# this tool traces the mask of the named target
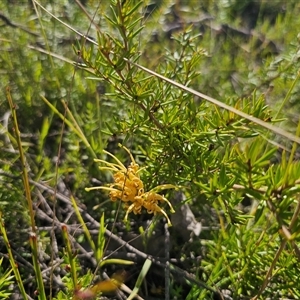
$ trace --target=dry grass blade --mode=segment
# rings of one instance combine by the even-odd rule
[[[131,64],[147,73],[152,75],[181,89],[205,100],[217,106],[229,111],[258,125],[270,131],[296,143],[300,145],[300,138],[290,133],[285,130],[271,124],[248,114],[226,104],[220,101],[179,83],[143,66],[131,61],[126,58],[123,58],[126,62]],[[68,28],[80,36],[84,38],[93,44],[99,47],[98,43],[83,34],[58,18],[45,8],[41,4],[34,0],[33,0],[36,4],[51,16]],[[61,59],[58,55],[53,55],[57,58]],[[76,61],[72,63],[76,66]],[[51,52],[49,55],[53,56]],[[62,60],[67,61],[66,58]]]
[[[300,144],[300,138],[280,128],[255,117],[238,110],[237,109],[211,97],[199,92],[192,89],[188,87],[174,81],[166,77],[151,70],[140,65],[130,61],[125,58],[123,59],[127,61],[138,68],[171,84],[196,96],[206,100],[215,105],[222,108],[227,110],[260,126],[286,138],[299,144]]]

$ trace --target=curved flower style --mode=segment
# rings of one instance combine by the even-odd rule
[[[144,185],[138,173],[143,169],[139,169],[139,165],[135,161],[131,153],[125,146],[119,145],[121,147],[130,155],[131,162],[127,169],[114,155],[104,150],[103,152],[112,157],[118,163],[110,163],[103,160],[95,159],[95,161],[105,164],[106,166],[98,168],[104,170],[109,170],[113,172],[114,183],[107,187],[102,186],[98,187],[86,188],[87,191],[98,189],[108,190],[110,199],[114,201],[120,200],[124,202],[126,210],[125,221],[127,220],[129,213],[140,214],[142,213],[142,208],[145,208],[149,214],[161,213],[166,217],[168,225],[171,226],[171,222],[166,212],[159,206],[159,202],[166,202],[169,206],[172,213],[175,212],[170,202],[164,197],[156,193],[156,191],[160,191],[166,189],[175,188],[175,186],[168,184],[158,186],[147,192],[144,191]]]

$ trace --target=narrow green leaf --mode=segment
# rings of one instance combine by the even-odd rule
[[[127,299],[128,300],[134,299],[134,298],[137,294],[143,281],[149,270],[152,263],[151,260],[147,259],[146,260],[139,275],[134,288],[132,292]]]

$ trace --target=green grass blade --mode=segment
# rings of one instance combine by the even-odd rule
[[[127,299],[128,300],[130,300],[134,298],[137,294],[143,281],[149,270],[152,263],[151,260],[147,259],[146,260],[139,275],[134,288],[132,292]]]
[[[2,213],[0,210],[0,228],[2,237],[8,253],[8,257],[14,274],[19,288],[23,299],[28,299],[23,283],[21,276],[19,272],[18,266],[14,259],[14,258],[10,245],[6,232],[6,231],[3,219],[2,218]]]

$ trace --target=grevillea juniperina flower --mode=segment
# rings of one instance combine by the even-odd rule
[[[139,175],[141,170],[128,149],[124,146],[120,145],[130,156],[131,162],[127,168],[112,154],[104,150],[103,152],[113,158],[117,163],[111,163],[104,160],[96,159],[94,160],[105,165],[98,169],[112,171],[114,182],[109,187],[101,186],[89,188],[86,188],[87,191],[98,189],[106,190],[109,191],[109,196],[112,202],[113,201],[121,200],[127,210],[125,216],[125,222],[128,218],[128,215],[132,212],[135,214],[142,214],[143,208],[150,214],[154,214],[161,213],[166,217],[168,225],[171,226],[171,222],[166,212],[159,206],[160,202],[166,202],[170,208],[171,213],[175,212],[170,202],[163,196],[157,193],[162,190],[173,188],[176,186],[169,184],[160,185],[147,192],[144,189],[144,184]]]

